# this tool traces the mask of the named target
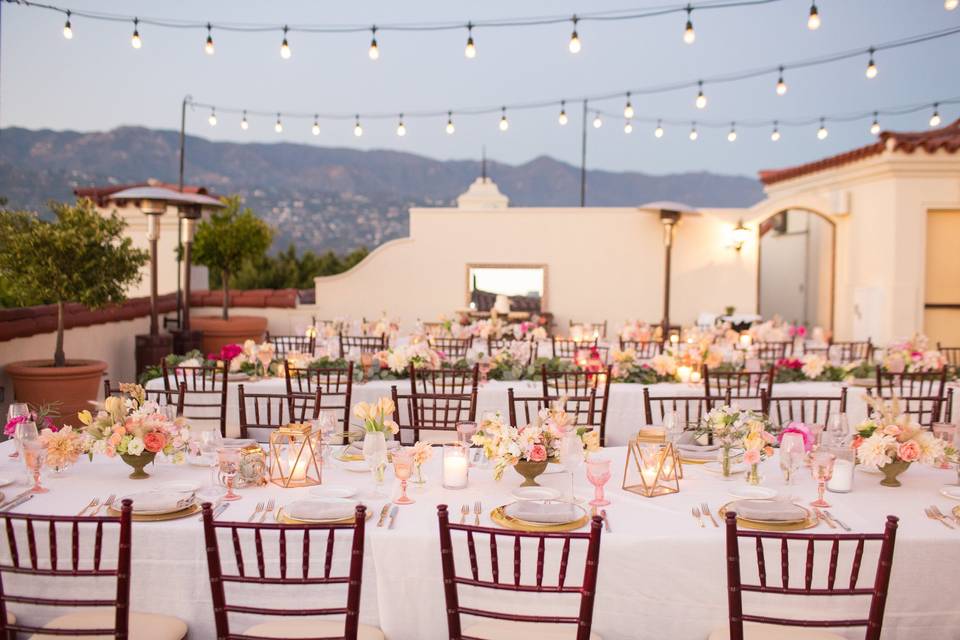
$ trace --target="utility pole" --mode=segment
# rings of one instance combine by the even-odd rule
[[[588,101],[583,99],[582,132],[581,158],[580,193],[580,207],[585,207],[586,197],[586,159],[587,137]]]

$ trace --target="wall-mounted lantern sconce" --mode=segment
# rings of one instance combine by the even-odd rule
[[[744,226],[742,218],[741,218],[731,232],[731,241],[730,245],[735,251],[740,252],[752,235],[750,229]]]

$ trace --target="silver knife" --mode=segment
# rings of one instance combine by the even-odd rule
[[[31,495],[32,489],[28,489],[24,491],[8,501],[0,505],[0,511],[7,510],[11,505],[27,495]]]
[[[395,522],[398,512],[398,508],[395,504],[390,510],[390,520],[389,524],[387,528],[391,530],[394,526]]]
[[[20,496],[10,503],[7,504],[3,510],[8,511],[19,506],[33,498],[35,494],[29,493],[28,494]]]
[[[213,519],[215,519],[219,516],[230,506],[230,502],[222,502],[213,512]]]
[[[844,522],[833,515],[826,511],[824,513],[835,522],[840,525],[843,530],[848,532],[852,531],[851,527],[850,527]]]
[[[611,534],[611,528],[607,513],[605,509],[601,509],[600,512],[601,517],[604,523],[606,532]]]

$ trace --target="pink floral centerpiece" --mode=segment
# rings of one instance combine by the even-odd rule
[[[899,373],[934,372],[942,370],[947,363],[946,358],[940,351],[929,348],[929,342],[926,336],[917,334],[908,340],[902,340],[888,346],[885,351],[882,364],[885,369],[892,373]]]

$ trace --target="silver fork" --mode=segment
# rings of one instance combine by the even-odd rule
[[[704,528],[705,526],[701,514],[699,507],[694,506],[692,509],[692,514],[694,518],[696,518],[699,524],[700,528]]]
[[[709,507],[707,503],[703,502],[700,506],[702,513],[708,517],[712,523],[715,528],[719,527],[718,523],[711,512]]]
[[[261,502],[258,502],[253,513],[249,517],[247,522],[253,522],[263,509],[265,503]]]
[[[461,506],[461,515],[460,524],[465,524],[467,516],[470,514],[470,509],[469,505],[465,504]]]
[[[946,527],[951,529],[955,529],[954,525],[953,525],[941,517],[938,517],[936,513],[929,507],[924,510],[928,518],[938,521]]]
[[[480,515],[482,512],[482,506],[481,501],[476,501],[474,504],[474,517],[475,515],[474,522],[475,526],[480,526]]]
[[[99,504],[99,499],[95,497],[82,509],[77,513],[78,517],[83,515],[86,510],[97,507]]]
[[[931,505],[931,511],[939,518],[947,520],[951,520],[955,523],[960,524],[956,517],[942,513],[938,506],[934,505]]]
[[[99,513],[100,509],[104,507],[108,508],[112,507],[116,499],[115,494],[110,494],[105,502],[95,507],[93,511],[89,514],[91,517],[95,516]]]
[[[268,515],[272,514],[274,510],[275,506],[275,498],[268,499],[267,505],[265,509],[262,513],[259,522],[264,523]]]

